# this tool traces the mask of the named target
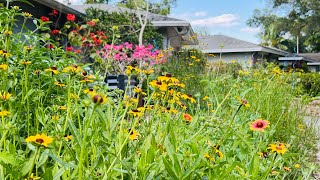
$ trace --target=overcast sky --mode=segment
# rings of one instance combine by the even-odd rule
[[[204,31],[210,34],[220,34],[229,36],[237,38],[251,42],[258,43],[259,39],[257,35],[260,29],[256,28],[251,28],[246,25],[246,21],[252,16],[254,9],[266,7],[267,0],[177,0],[177,4],[173,7],[172,12],[169,16],[185,20],[191,21],[192,26],[195,31]],[[69,0],[74,4],[81,4],[83,0]],[[67,1],[65,0],[59,0],[62,1]]]

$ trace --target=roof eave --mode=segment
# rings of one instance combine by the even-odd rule
[[[78,16],[83,16],[84,14],[66,5],[55,0],[34,0],[34,1],[44,5],[53,9],[56,9],[63,13],[67,13],[74,14]]]

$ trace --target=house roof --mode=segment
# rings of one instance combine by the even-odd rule
[[[268,47],[261,46],[253,43],[230,37],[223,35],[207,35],[205,36],[198,36],[199,44],[199,45],[193,47],[196,47],[200,49],[205,53],[225,53],[246,52],[266,52],[280,55],[284,56],[290,53],[287,52],[279,49]]]
[[[300,56],[313,60],[315,62],[320,62],[320,53],[301,53],[296,56]]]
[[[81,13],[75,9],[69,7],[69,6],[55,0],[32,0],[34,1],[41,4],[51,8],[53,9],[57,9],[59,11],[63,13],[69,13],[74,14],[80,17]]]

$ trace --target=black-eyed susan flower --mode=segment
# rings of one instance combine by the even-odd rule
[[[79,66],[74,64],[71,66],[69,66],[63,69],[62,72],[66,73],[70,73],[68,72],[75,74],[80,73],[78,72],[83,72],[83,69]]]
[[[47,69],[45,69],[45,72],[52,72],[52,74],[58,74],[59,72],[57,69],[57,67],[53,66]]]
[[[28,52],[29,52],[34,48],[31,46],[25,46],[24,49]]]
[[[27,66],[25,65],[30,65],[31,63],[31,61],[22,61],[18,64],[24,65]]]
[[[169,83],[179,83],[180,81],[176,78],[173,77],[172,74],[168,73],[163,76],[160,76],[156,79],[159,81]]]
[[[66,110],[68,108],[65,106],[58,106],[58,110]]]
[[[136,140],[137,140],[140,134],[136,131],[134,130],[130,130],[129,128],[129,134],[130,132],[129,138],[131,141]]]
[[[169,107],[165,107],[167,108],[164,108],[163,112],[172,113],[172,114],[176,114],[179,112],[177,110]]]
[[[204,96],[203,99],[205,101],[206,101],[210,98],[208,96]]]
[[[46,147],[53,142],[53,138],[49,137],[44,134],[38,134],[34,136],[28,136],[30,137],[26,138],[26,142],[33,142],[35,143]]]
[[[60,87],[66,86],[65,85],[65,84],[58,82],[54,82],[54,84]]]
[[[154,69],[152,68],[150,69],[145,70],[141,71],[144,72],[142,73],[148,76],[152,74],[154,71]]]
[[[269,156],[268,152],[260,152],[258,153],[261,158],[268,158]]]
[[[107,102],[107,97],[101,94],[96,94],[92,96],[92,100],[94,104],[101,105]]]
[[[165,83],[158,80],[153,80],[155,81],[152,81],[148,84],[152,87],[158,89],[161,91],[167,91],[168,87],[169,86]]]
[[[184,116],[183,117],[187,123],[191,123],[192,121],[192,116],[190,114],[186,113],[182,115]]]
[[[205,153],[203,157],[206,159],[210,160],[210,161],[214,162],[214,158],[212,157],[207,153]]]
[[[234,97],[240,102],[241,106],[243,105],[244,106],[248,108],[250,107],[250,105],[246,99],[245,98],[241,98],[237,96]]]
[[[2,33],[6,36],[8,36],[12,35],[12,31],[10,30],[6,30]]]
[[[0,70],[7,70],[8,69],[8,65],[6,64],[0,64]]]
[[[278,175],[280,173],[278,171],[272,170],[271,173],[273,175]]]
[[[72,140],[73,136],[72,138],[72,135],[65,135],[64,138],[67,142],[68,141]]]
[[[12,95],[13,94],[11,94],[7,92],[3,91],[1,92],[0,93],[0,100],[6,101],[9,100]]]
[[[96,90],[92,89],[94,88],[91,88],[87,89],[83,91],[85,95],[86,94],[90,94],[88,95],[93,96],[97,93]]]
[[[285,154],[287,150],[287,149],[284,143],[280,143],[276,144],[269,144],[269,147],[266,149],[269,149],[273,152],[275,152],[279,154]]]
[[[146,95],[145,91],[144,93],[142,89],[135,86],[133,91],[136,93],[143,95]]]
[[[0,55],[5,58],[8,58],[12,56],[12,54],[11,54],[5,50],[0,50]]]
[[[128,112],[128,113],[133,116],[136,117],[141,117],[143,115],[143,111],[142,111],[138,109],[133,109]]]
[[[269,121],[261,119],[258,119],[250,123],[250,129],[254,131],[258,131],[263,132],[265,128],[269,127],[269,123],[270,125]]]
[[[283,169],[285,172],[291,172],[291,168],[286,166],[284,166]]]
[[[31,175],[27,178],[29,179],[25,178],[24,180],[38,180],[42,178],[35,175],[33,174],[35,173],[31,173]]]
[[[127,66],[126,70],[126,74],[129,75],[133,74],[137,74],[142,70],[137,67],[131,66]]]
[[[0,112],[0,117],[5,117],[11,114],[9,111],[3,110],[1,111]]]
[[[81,80],[80,81],[80,82],[85,83],[91,83],[95,81],[87,77],[85,77]]]

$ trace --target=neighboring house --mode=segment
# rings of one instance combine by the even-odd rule
[[[288,55],[288,52],[280,50],[275,48],[265,47],[252,43],[241,40],[234,38],[222,35],[208,35],[204,36],[198,36],[199,45],[189,47],[198,48],[204,53],[207,54],[209,61],[216,61],[220,60],[228,62],[235,61],[245,66],[251,66],[258,63],[269,62],[273,62],[277,61],[279,57],[282,57]]]
[[[302,68],[300,67],[308,68],[309,71],[314,72],[320,72],[320,53],[299,53],[294,56],[280,57],[279,60],[279,64],[283,66],[284,68],[289,67],[297,67]]]
[[[74,14],[78,17],[82,17],[85,16],[85,10],[91,7],[103,10],[110,12],[117,12],[121,13],[126,11],[136,13],[136,11],[125,8],[104,4],[96,4],[74,5],[67,5],[59,2],[55,0],[28,0],[34,6],[24,3],[18,2],[10,3],[11,6],[15,5],[19,6],[24,11],[31,13],[34,17],[39,18],[42,16],[47,16],[54,9],[58,10],[61,14],[59,20],[59,24],[62,24],[66,21],[65,16],[67,13]],[[182,20],[156,14],[148,13],[149,19],[153,26],[157,28],[157,31],[163,35],[163,39],[164,49],[172,47],[178,51],[183,45],[194,45],[198,44],[198,42],[191,26],[189,22]],[[26,26],[31,29],[34,29],[35,27],[31,19],[27,21]],[[22,17],[17,20],[20,21],[16,24],[22,24],[23,21]],[[19,26],[15,28],[16,33],[22,29]],[[0,0],[0,2],[5,3],[5,0]],[[141,12],[143,15],[148,14],[145,12]]]

